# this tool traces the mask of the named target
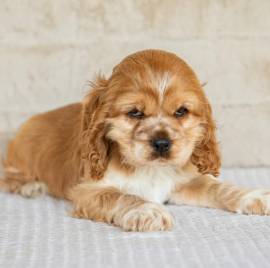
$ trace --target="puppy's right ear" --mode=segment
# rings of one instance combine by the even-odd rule
[[[86,96],[83,102],[82,120],[81,127],[81,146],[82,168],[82,176],[86,179],[92,179],[97,180],[102,178],[105,171],[107,167],[109,158],[109,142],[105,139],[106,131],[105,120],[109,110],[109,104],[105,102],[105,94],[108,88],[108,81],[104,77],[99,75],[94,83],[91,84],[91,89],[90,93]]]

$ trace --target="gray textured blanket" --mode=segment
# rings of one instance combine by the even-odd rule
[[[173,231],[169,232],[143,233],[129,233],[105,224],[70,218],[68,212],[70,208],[68,203],[48,197],[35,199],[25,199],[19,196],[0,193],[0,267],[6,268],[13,267],[97,267],[139,267],[148,268],[153,267],[157,268],[172,267],[204,267],[208,268],[215,267],[270,267],[270,216],[248,216],[234,214],[219,210],[184,206],[180,207],[168,206],[176,220],[176,225]],[[234,183],[246,186],[270,186],[270,169],[261,168],[259,169],[226,169],[221,176]]]

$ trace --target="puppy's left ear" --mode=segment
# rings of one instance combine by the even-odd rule
[[[203,137],[200,141],[196,146],[194,151],[191,157],[191,162],[196,165],[200,173],[205,174],[211,174],[214,176],[218,176],[220,172],[220,168],[221,164],[220,154],[216,138],[216,126],[214,121],[212,117],[212,112],[211,107],[209,103],[205,97],[205,104],[204,111],[205,123],[203,123],[204,129]]]
[[[109,141],[105,138],[106,133],[106,129],[105,120],[108,114],[109,110],[109,103],[106,103],[105,99],[105,95],[107,91],[108,82],[103,76],[98,76],[96,80],[92,85],[91,91],[85,98],[83,102],[82,118],[81,129],[81,146],[82,168],[82,176],[87,179],[92,179],[97,180],[102,178],[107,167],[109,159]]]

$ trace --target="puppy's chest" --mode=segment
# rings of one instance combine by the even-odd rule
[[[171,168],[165,167],[154,167],[152,168],[148,168],[140,169],[133,173],[129,175],[127,175],[122,172],[118,170],[109,169],[106,173],[103,181],[106,185],[115,187],[125,193],[132,194],[139,196],[146,200],[159,203],[163,203],[168,200],[171,193],[175,188],[176,184],[180,183],[184,183],[187,179],[183,175]]]

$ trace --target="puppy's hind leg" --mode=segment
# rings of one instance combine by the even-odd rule
[[[10,167],[5,169],[5,173],[6,175],[4,179],[0,179],[0,191],[8,192],[13,193],[20,194],[25,197],[31,198],[33,197],[37,197],[46,194],[48,190],[46,184],[43,182],[39,182],[34,180],[28,179],[26,179],[24,175],[21,172],[16,169],[12,167],[11,169]]]
[[[44,182],[32,181],[34,182],[30,182],[23,185],[22,186],[19,193],[23,196],[28,198],[32,198],[45,195],[48,191],[46,184]]]
[[[21,188],[24,183],[21,181],[9,178],[6,178],[2,179],[1,177],[0,182],[0,191],[14,193],[19,193]]]

